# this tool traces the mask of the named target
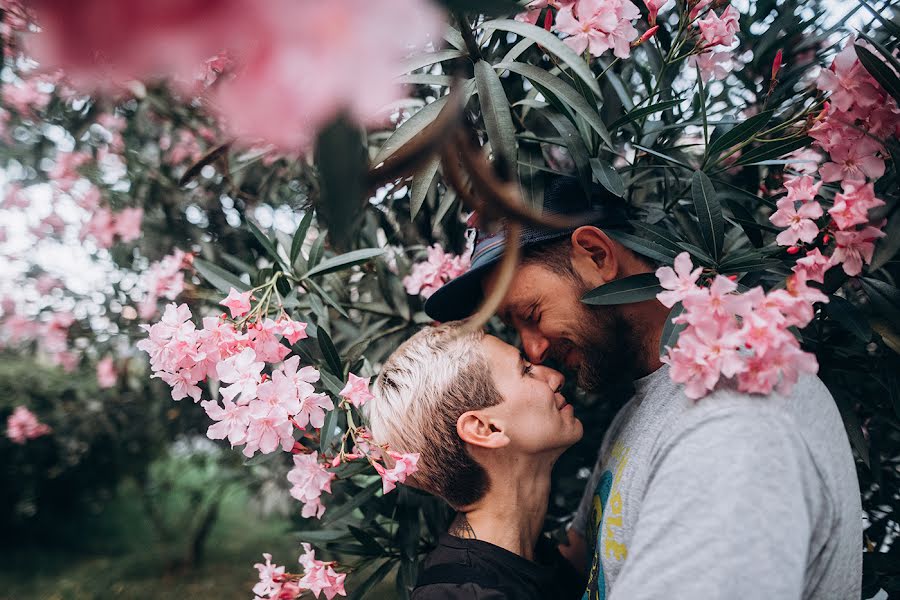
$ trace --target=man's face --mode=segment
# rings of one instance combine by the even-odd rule
[[[631,381],[637,341],[631,333],[631,328],[616,306],[589,307],[579,300],[588,289],[583,281],[574,276],[556,273],[540,263],[529,263],[519,268],[497,314],[519,333],[525,354],[533,363],[540,364],[548,360],[553,360],[577,373],[578,386],[590,391],[605,392]]]

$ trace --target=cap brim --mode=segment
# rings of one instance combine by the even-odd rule
[[[482,283],[484,278],[500,260],[501,254],[482,263],[456,278],[446,283],[431,295],[424,304],[424,309],[427,315],[439,322],[445,322],[463,319],[468,317],[475,312],[483,297]]]

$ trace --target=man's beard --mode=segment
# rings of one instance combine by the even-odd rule
[[[550,351],[551,358],[561,363],[574,348],[577,352],[581,361],[577,368],[577,380],[579,387],[587,391],[594,392],[610,399],[626,398],[632,394],[637,361],[639,353],[639,340],[630,323],[621,312],[619,306],[592,307],[581,305],[583,327],[576,335],[577,339],[560,341]]]

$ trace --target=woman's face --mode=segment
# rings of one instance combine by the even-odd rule
[[[559,391],[564,381],[562,374],[545,366],[533,365],[514,347],[493,336],[484,336],[481,343],[488,360],[490,370],[496,387],[503,399],[501,403],[484,410],[501,425],[510,442],[509,448],[529,454],[552,453],[558,454],[582,438],[583,431],[581,422],[575,417],[573,408]]]

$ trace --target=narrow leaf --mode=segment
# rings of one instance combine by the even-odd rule
[[[389,574],[394,567],[396,561],[392,560],[386,560],[381,566],[370,575],[365,581],[355,588],[347,600],[361,600],[367,597],[368,593]],[[451,2],[451,0],[442,0],[445,2]]]
[[[872,330],[867,320],[860,310],[848,300],[840,296],[832,295],[825,306],[825,310],[827,314],[855,336],[864,342],[868,342],[872,336]]]
[[[855,47],[858,59],[863,66],[878,82],[885,91],[887,91],[900,105],[900,79],[887,64],[877,57],[869,49],[857,43]]]
[[[289,258],[292,265],[296,263],[297,259],[300,255],[301,250],[313,218],[314,211],[310,209],[306,213],[302,219],[294,235],[292,240]]]
[[[614,131],[624,125],[636,121],[645,116],[666,110],[679,105],[683,101],[679,99],[677,100],[669,100],[661,102],[645,107],[633,110],[618,118],[609,125],[609,130]]]
[[[583,303],[593,305],[614,305],[641,302],[655,298],[663,289],[654,273],[642,273],[616,280],[598,287],[584,294],[581,299]]]
[[[713,158],[723,151],[737,144],[750,139],[765,127],[771,119],[775,109],[770,109],[753,116],[720,136],[710,143],[708,150],[708,155]]]
[[[262,246],[271,259],[285,270],[290,272],[290,267],[280,255],[274,242],[260,230],[258,226],[248,219],[246,225],[248,229]]]
[[[332,442],[335,436],[339,421],[341,410],[336,407],[327,413],[322,427],[320,430],[320,454],[327,454],[331,450]]]
[[[603,187],[616,196],[623,197],[625,193],[625,185],[619,173],[608,163],[594,157],[590,162],[591,167],[594,177]]]
[[[633,251],[647,257],[664,264],[672,264],[677,253],[666,247],[644,238],[622,232],[611,230],[607,230],[607,235]]]
[[[578,177],[588,198],[591,194],[591,185],[592,179],[589,152],[582,138],[570,120],[553,111],[546,111],[542,114],[558,131],[575,164]]]
[[[630,220],[629,223],[635,228],[635,232],[640,236],[656,243],[669,249],[677,255],[683,250],[680,244],[685,241],[676,234],[660,226],[647,223],[635,220]]]
[[[707,175],[701,171],[695,171],[692,180],[692,194],[695,210],[699,221],[701,235],[707,250],[714,259],[718,259],[722,251],[724,240],[724,218],[721,206],[716,196],[715,188]]]
[[[668,352],[668,348],[674,348],[681,333],[687,325],[682,323],[677,324],[672,321],[684,311],[683,305],[679,302],[673,306],[668,315],[661,335],[659,351],[660,356],[665,356]]]
[[[226,294],[229,293],[231,286],[241,292],[248,291],[252,286],[243,282],[237,276],[214,264],[198,258],[194,258],[193,265],[199,274],[220,291]]]
[[[480,59],[475,65],[475,77],[481,111],[494,155],[500,155],[510,165],[516,165],[517,159],[515,128],[510,111],[509,103],[501,82],[497,74],[488,62]]]
[[[440,163],[440,156],[436,155],[426,163],[423,168],[413,175],[412,181],[410,187],[410,215],[411,221],[415,219],[435,181]]]
[[[342,521],[346,517],[350,515],[354,510],[367,502],[379,492],[382,488],[382,480],[379,478],[360,491],[355,493],[348,502],[331,510],[327,510],[324,515],[322,521],[323,526]]]
[[[366,262],[372,258],[383,254],[384,250],[376,248],[367,248],[349,252],[321,261],[318,265],[311,269],[305,274],[305,278],[327,274],[341,270]]]
[[[340,357],[329,335],[321,327],[317,337],[319,345],[327,366],[333,375],[343,379],[343,368]]]

